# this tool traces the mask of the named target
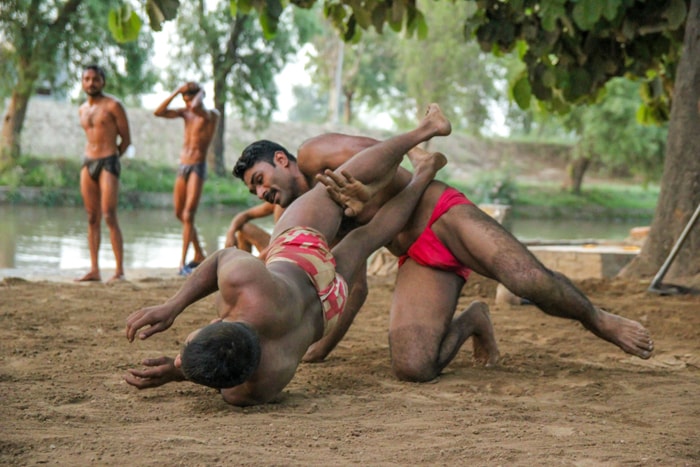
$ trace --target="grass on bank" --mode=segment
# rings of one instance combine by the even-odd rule
[[[8,190],[7,197],[10,201],[21,202],[30,200],[23,199],[21,187],[40,188],[40,194],[32,198],[33,202],[45,205],[67,204],[72,205],[82,205],[79,189],[79,176],[82,161],[70,159],[49,159],[27,156],[23,156],[18,166],[0,175],[0,186]],[[163,164],[158,164],[136,159],[121,159],[122,170],[120,177],[120,206],[128,208],[143,207],[151,207],[152,202],[147,195],[152,194],[171,195],[176,174],[176,166]],[[250,195],[246,187],[231,175],[218,176],[210,170],[207,175],[207,180],[204,185],[201,205],[254,205],[255,198]]]
[[[448,180],[450,184],[464,192],[476,203],[489,203],[498,202],[513,205],[513,214],[517,217],[561,218],[574,217],[585,211],[590,216],[607,218],[634,217],[651,217],[657,203],[659,192],[658,186],[642,186],[611,182],[594,184],[586,184],[584,179],[583,193],[579,196],[563,190],[558,183],[532,183],[516,182],[512,177],[497,173],[484,173],[468,183],[457,180]],[[17,167],[0,175],[0,186],[5,187],[7,200],[50,205],[68,204],[82,205],[79,190],[79,176],[81,161],[72,159],[50,159],[24,156]],[[172,165],[158,164],[136,159],[122,159],[120,204],[126,208],[149,207],[148,194],[170,195],[172,191],[176,168]],[[229,173],[221,178],[209,170],[201,203],[205,206],[222,205],[248,206],[257,203],[257,199],[250,195],[246,187]],[[22,198],[20,187],[33,187],[39,189],[40,195],[28,200]]]

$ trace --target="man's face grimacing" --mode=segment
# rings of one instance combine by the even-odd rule
[[[285,208],[291,204],[302,193],[297,193],[298,189],[292,172],[290,169],[290,161],[283,152],[277,151],[274,156],[274,165],[264,161],[258,162],[244,172],[243,179],[250,192],[262,200],[273,204],[277,204]]]

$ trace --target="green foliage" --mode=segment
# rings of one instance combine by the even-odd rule
[[[79,80],[83,67],[90,64],[98,64],[105,69],[108,81],[108,91],[122,98],[134,94],[149,92],[155,81],[155,75],[150,64],[153,41],[149,31],[139,36],[138,41],[119,44],[107,28],[110,9],[122,6],[121,0],[49,0],[42,2],[26,0],[7,0],[0,9],[0,35],[3,39],[1,67],[10,66],[13,72],[4,76],[0,91],[6,95],[12,90],[24,95],[31,95],[36,83],[59,93],[72,89]]]
[[[518,197],[518,188],[512,174],[507,171],[495,171],[481,173],[475,177],[474,182],[470,184],[469,196],[471,200],[477,203],[482,203],[512,205],[515,204]]]
[[[217,8],[209,11],[200,8],[193,2],[183,2],[177,20],[177,34],[172,45],[172,64],[168,71],[170,87],[174,87],[185,81],[198,80],[204,82],[213,80],[215,91],[214,100],[218,109],[224,110],[227,104],[233,105],[234,114],[250,124],[261,125],[269,121],[276,107],[277,91],[273,77],[280,72],[298,46],[294,16],[291,11],[281,21],[277,28],[277,34],[271,39],[266,39],[255,17],[255,13],[245,14],[239,10],[235,17],[231,17],[229,5],[219,1]]]
[[[4,186],[17,187],[21,186],[51,188],[62,188],[72,186],[76,186],[79,182],[79,178],[80,162],[72,159],[55,159],[50,160],[29,156],[22,156],[18,161],[16,166],[0,175],[0,185]]]
[[[579,147],[584,151],[580,156],[601,160],[609,169],[623,168],[643,177],[646,182],[658,180],[662,172],[668,128],[666,124],[643,125],[636,120],[637,109],[640,102],[637,83],[623,79],[612,79],[605,88],[605,97],[596,104],[579,108],[569,116],[569,121],[574,122],[580,135]]]
[[[175,18],[180,4],[180,0],[146,0],[146,11],[149,19],[149,23],[154,31],[161,31],[163,22],[171,20]]]
[[[597,207],[612,211],[646,212],[648,214],[654,210],[658,201],[660,187],[651,185],[644,187],[633,185],[626,185],[605,183],[599,184],[591,184],[578,196],[562,189],[560,185],[551,183],[519,183],[518,188],[518,196],[516,205],[552,207],[571,209]]]
[[[499,181],[505,182],[506,186],[512,184],[510,202],[504,203],[513,206],[512,215],[517,216],[527,216],[523,213],[536,208],[537,216],[560,217],[572,217],[571,213],[577,210],[597,213],[598,218],[625,218],[650,217],[656,208],[660,191],[659,186],[651,185],[645,187],[612,183],[592,183],[579,195],[575,195],[561,188],[560,184],[552,183],[514,182],[498,174],[480,174],[474,180],[468,183],[452,180],[448,183],[464,192],[476,204],[500,202],[493,198],[482,194],[484,187],[487,191]]]
[[[416,34],[422,39],[429,38],[430,16],[444,5],[453,12],[452,18],[462,19],[466,37],[475,36],[483,52],[502,54],[518,49],[526,67],[518,78],[513,80],[512,95],[523,110],[529,107],[532,95],[546,103],[552,111],[567,112],[571,104],[595,101],[607,81],[615,77],[632,76],[644,79],[662,92],[651,96],[646,103],[644,119],[661,121],[667,119],[672,85],[682,43],[687,7],[686,0],[608,0],[546,0],[514,1],[474,0],[462,2],[432,2],[428,5],[417,5],[415,0],[395,0],[391,2],[357,2],[353,0],[324,1],[324,13],[346,42],[358,43],[361,31],[372,29],[383,34],[385,22],[394,31],[403,31],[409,37]],[[255,9],[266,38],[270,38],[276,31],[286,4],[279,1],[229,0],[229,14]],[[292,0],[291,4],[308,9],[316,4],[316,0]],[[154,28],[160,27],[160,18],[150,18],[157,23]],[[446,30],[438,29],[443,36]]]
[[[629,75],[653,81],[672,83],[682,41],[686,12],[685,0],[671,0],[662,2],[654,0],[636,1],[617,0],[604,2],[596,0],[538,0],[527,2],[479,2],[482,7],[477,14],[473,32],[483,50],[505,52],[520,47],[526,68],[519,79],[513,82],[519,87],[512,92],[523,109],[528,107],[527,87],[522,80],[527,78],[532,94],[539,100],[546,101],[553,111],[566,111],[571,104],[595,101],[606,82],[612,78]],[[658,108],[658,117],[664,116],[663,108]],[[660,99],[653,106],[664,107]]]
[[[489,126],[490,116],[489,105],[500,98],[502,92],[496,84],[503,80],[505,67],[499,58],[482,52],[475,42],[465,42],[463,34],[464,23],[476,12],[476,5],[471,2],[435,2],[431,0],[423,0],[416,3],[420,9],[425,11],[425,22],[428,28],[426,36],[421,39],[410,39],[397,37],[393,44],[397,51],[397,69],[394,73],[400,89],[405,89],[407,100],[397,106],[403,111],[409,110],[412,117],[423,113],[425,103],[438,102],[456,127],[470,134],[479,134],[483,128]]]
[[[321,92],[318,86],[313,85],[309,86],[294,86],[292,90],[296,103],[289,111],[288,120],[298,122],[323,123],[328,120],[328,96],[327,92]]]
[[[172,192],[176,172],[172,165],[156,164],[142,160],[121,158],[122,171],[120,177],[120,182],[121,190],[125,192],[134,191],[160,193]]]
[[[135,11],[133,11],[130,5],[125,3],[119,8],[111,10],[108,17],[108,26],[110,31],[119,44],[135,40],[138,36],[141,25],[141,20]]]
[[[81,168],[81,161],[74,159],[51,159],[33,156],[23,156],[18,165],[0,175],[0,186],[12,188],[10,199],[18,202],[22,200],[18,188],[23,187],[41,188],[39,197],[34,202],[45,205],[68,204],[80,204],[79,176]],[[159,164],[137,159],[125,159],[121,158],[122,169],[120,179],[120,206],[131,206],[143,204],[139,196],[145,192],[171,195],[176,174],[175,168],[169,164]],[[233,205],[250,204],[252,197],[245,186],[230,175],[220,177],[210,173],[204,186],[201,205],[214,205],[218,204]]]

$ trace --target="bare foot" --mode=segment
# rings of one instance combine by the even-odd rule
[[[112,283],[125,280],[125,276],[123,273],[119,274],[114,273],[116,274],[110,278],[107,282],[108,284],[111,283]]]
[[[407,155],[413,166],[416,174],[420,174],[424,169],[428,174],[432,179],[436,173],[447,164],[447,160],[443,153],[438,152],[430,153],[419,147],[415,147],[408,151]]]
[[[90,282],[101,281],[101,276],[99,272],[97,271],[91,271],[87,273],[87,274],[80,278],[74,279],[75,282]]]
[[[637,322],[608,312],[598,307],[598,323],[595,329],[589,329],[596,335],[616,345],[626,352],[643,359],[649,359],[654,349],[652,340],[649,331]]]
[[[495,338],[493,326],[490,317],[488,306],[482,302],[476,301],[471,303],[467,309],[460,315],[460,318],[464,317],[465,320],[470,323],[473,328],[473,357],[474,361],[486,367],[492,367],[496,365],[500,358],[500,353]]]
[[[451,132],[451,123],[442,112],[439,106],[435,103],[431,103],[428,107],[425,115],[420,125],[425,125],[430,127],[434,130],[433,136],[448,136]]]
[[[522,299],[507,289],[504,285],[499,283],[497,287],[496,292],[495,303],[499,305],[506,305],[517,306],[523,304]]]

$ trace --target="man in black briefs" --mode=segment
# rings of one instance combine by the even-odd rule
[[[131,143],[130,131],[127,116],[123,105],[117,98],[102,92],[106,82],[104,71],[98,66],[92,65],[85,68],[82,75],[82,88],[89,98],[79,108],[79,118],[87,138],[83,163],[80,175],[80,188],[88,218],[88,241],[91,263],[91,270],[76,281],[100,281],[101,277],[98,262],[98,256],[101,237],[101,220],[103,216],[110,231],[110,239],[116,262],[115,273],[109,281],[124,279],[123,258],[123,240],[116,213],[119,187],[120,163],[119,159]]]
[[[209,110],[203,105],[204,91],[198,83],[189,82],[182,85],[167,98],[160,105],[154,112],[155,116],[166,118],[183,118],[185,125],[185,137],[180,157],[180,162],[174,186],[174,197],[175,215],[183,225],[183,237],[181,259],[179,267],[180,275],[189,275],[194,267],[198,265],[205,259],[206,255],[200,244],[195,225],[195,215],[201,195],[203,186],[206,176],[206,158],[208,149],[214,137],[217,126],[219,114],[216,109]],[[180,93],[185,103],[185,107],[174,109],[168,108],[173,99]],[[187,251],[191,242],[194,250],[194,259],[186,264]]]

